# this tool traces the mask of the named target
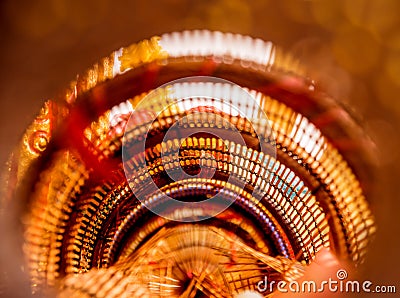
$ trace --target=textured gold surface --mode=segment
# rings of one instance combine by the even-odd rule
[[[18,163],[17,170],[18,168],[17,180],[21,181],[26,174],[29,168],[46,148],[51,139],[52,128],[55,124],[57,115],[56,104],[51,101],[47,101],[36,118],[26,131],[22,139],[19,152],[16,153],[18,157]]]
[[[124,134],[131,111],[125,108],[130,105],[133,110],[146,93],[138,94],[132,98],[118,97],[119,104],[110,110],[107,96],[103,92],[114,79],[127,78],[136,71],[145,78],[151,72],[146,67],[156,60],[161,71],[171,63],[178,69],[194,67],[190,59],[204,63],[203,72],[210,69],[208,57],[194,56],[190,53],[173,59],[159,45],[160,38],[156,37],[124,49],[105,58],[77,79],[60,99],[65,109],[55,125],[64,133],[55,140],[55,149],[45,152],[50,139],[51,115],[48,103],[24,137],[22,157],[19,161],[19,169],[28,168],[39,155],[46,157],[29,199],[29,207],[24,217],[25,239],[24,247],[34,293],[44,286],[59,286],[58,281],[64,282],[61,295],[74,295],[94,291],[98,297],[108,297],[110,291],[117,295],[131,291],[154,291],[161,296],[170,293],[168,289],[177,286],[174,294],[190,297],[198,290],[204,294],[219,297],[228,297],[245,289],[254,289],[254,283],[264,274],[290,280],[298,276],[282,269],[292,265],[302,270],[300,263],[309,264],[323,247],[329,247],[340,257],[358,264],[363,261],[371,238],[375,231],[374,220],[357,178],[342,154],[346,148],[323,135],[322,131],[327,131],[338,115],[333,107],[326,103],[327,112],[309,119],[294,109],[300,105],[268,96],[269,92],[279,95],[272,87],[262,89],[265,93],[248,89],[268,117],[275,137],[277,153],[276,158],[259,153],[253,141],[246,147],[229,140],[223,140],[210,137],[192,137],[182,140],[177,138],[165,143],[159,142],[126,163],[136,174],[126,180],[120,159],[122,139],[130,141],[142,137],[148,120],[162,108],[170,94],[164,91],[148,105],[150,110],[134,115],[136,125]],[[243,198],[262,230],[272,225],[271,232],[249,232],[256,227],[241,221],[221,220],[243,229],[248,241],[222,236],[228,227],[188,229],[188,234],[175,227],[162,228],[170,222],[154,222],[156,228],[150,233],[135,221],[144,218],[145,208],[134,196],[131,189],[141,189],[152,179],[161,179],[164,172],[182,167],[192,170],[201,165],[246,182],[246,187],[254,188],[262,199],[258,201],[249,191],[218,180],[195,180],[176,186],[170,183],[163,185],[162,191],[191,194],[191,188],[210,184],[217,189],[223,188]],[[252,69],[254,74],[271,72],[279,90],[285,88],[309,104],[298,90],[314,91],[314,84],[308,80],[303,80],[298,76],[304,73],[289,55],[276,54],[271,66],[260,65],[236,58],[223,57],[224,72]],[[215,120],[215,115],[221,113],[211,109],[210,117],[171,105],[151,125],[153,131],[167,129],[178,118],[187,115],[189,126],[223,129],[223,125]],[[242,268],[239,261],[233,261],[234,270],[221,273],[216,267],[209,273],[207,263],[224,263],[231,247],[240,258],[252,260]],[[237,116],[223,115],[242,134],[252,140],[254,129]],[[195,251],[185,250],[170,264],[170,254],[177,251],[182,240]],[[175,272],[187,262],[195,267],[183,278],[181,273]],[[172,236],[164,252],[157,249],[160,239],[167,238],[170,231]],[[284,244],[261,241],[263,233],[281,239]],[[268,139],[266,125],[253,118],[253,125],[265,133],[262,137]],[[73,274],[79,273],[87,283],[74,284]],[[130,236],[130,220],[142,235]],[[204,235],[210,235],[209,244],[195,242]],[[119,276],[104,283],[96,283],[100,279],[106,279],[109,274]],[[118,72],[113,71],[117,59],[122,63]],[[174,159],[173,152],[176,148],[180,150],[179,160]],[[267,266],[248,270],[260,262]],[[166,154],[168,162],[162,163],[161,152]],[[143,163],[148,163],[149,172],[142,170]],[[236,148],[229,155],[224,148]],[[221,260],[216,250],[225,253]],[[91,123],[83,128],[82,120]],[[123,85],[121,89],[129,89],[131,85]],[[94,122],[82,118],[91,116]],[[215,244],[211,251],[206,247]],[[117,119],[110,119],[115,112]],[[240,286],[244,279],[248,284]],[[166,285],[166,280],[175,282]],[[163,281],[154,282],[148,278]],[[156,195],[147,200],[157,199]]]
[[[155,36],[148,40],[144,40],[138,43],[139,44],[134,44],[122,50],[122,55],[118,58],[121,63],[120,70],[122,72],[128,70],[126,69],[135,68],[142,64],[148,63],[156,60],[168,57],[168,53],[164,50],[162,48],[159,44],[160,37]]]
[[[398,214],[399,207],[398,184],[400,170],[399,137],[400,122],[399,77],[396,72],[399,68],[400,33],[399,4],[398,0],[310,1],[284,0],[280,1],[264,0],[245,1],[239,0],[195,1],[178,0],[118,1],[102,0],[98,1],[4,0],[1,4],[1,45],[2,68],[0,112],[1,161],[8,160],[10,151],[15,147],[34,112],[39,110],[44,98],[52,98],[77,72],[81,73],[89,65],[112,50],[135,41],[165,32],[201,28],[237,32],[273,41],[290,50],[312,70],[312,77],[323,84],[326,90],[345,105],[367,130],[378,146],[377,156],[380,167],[375,170],[376,175],[373,181],[377,188],[369,197],[379,225],[377,238],[368,257],[366,266],[363,270],[365,278],[384,284],[397,283],[398,277],[400,240],[392,234],[399,227]],[[15,215],[16,220],[4,221],[0,226],[11,231],[4,235],[1,250],[5,257],[0,260],[0,268],[9,268],[3,282],[14,281],[10,289],[17,289],[21,297],[28,296],[21,280],[21,262],[17,245],[19,217]],[[4,206],[1,218],[14,218],[13,210]],[[14,174],[16,163],[8,163],[7,170]],[[12,297],[19,294],[12,292],[6,297]],[[12,178],[9,183],[3,185],[15,185]],[[90,295],[81,291],[82,297]]]

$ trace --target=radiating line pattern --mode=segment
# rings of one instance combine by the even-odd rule
[[[25,237],[24,247],[34,293],[47,285],[60,289],[60,297],[126,297],[130,296],[157,297],[232,297],[247,290],[255,290],[256,282],[266,275],[275,280],[292,280],[298,277],[323,247],[328,247],[341,257],[351,260],[356,265],[362,262],[375,229],[373,217],[357,176],[357,164],[333,136],[341,132],[353,142],[345,122],[324,115],[335,115],[334,101],[318,92],[298,63],[268,42],[237,35],[204,31],[186,32],[163,35],[116,52],[103,60],[74,81],[68,90],[50,105],[59,112],[49,132],[49,143],[45,145],[37,166],[39,174],[34,179],[24,219]],[[235,82],[230,84],[195,81],[184,83],[171,81],[187,74],[203,78],[212,74]],[[176,123],[191,133],[183,138],[177,134],[164,138]],[[217,206],[206,202],[216,196],[229,207],[214,213]],[[174,209],[167,204],[172,200],[185,203],[187,207]],[[236,91],[238,87],[255,101],[246,100]],[[137,144],[145,140],[144,150],[136,150]],[[133,154],[123,159],[124,149]],[[167,87],[158,89],[165,81],[170,82]],[[161,211],[164,217],[148,209]],[[190,223],[184,219],[197,219]]]

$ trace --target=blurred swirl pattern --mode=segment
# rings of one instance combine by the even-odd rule
[[[298,279],[322,248],[327,247],[340,259],[358,267],[364,262],[376,229],[371,207],[375,208],[381,222],[380,207],[375,207],[378,192],[386,196],[380,170],[396,166],[398,141],[394,120],[400,110],[394,96],[399,88],[398,5],[397,1],[283,1],[279,4],[262,1],[169,1],[115,4],[108,1],[84,2],[24,2],[24,9],[7,0],[2,4],[3,22],[11,31],[4,35],[3,57],[15,57],[6,61],[4,98],[12,98],[16,93],[27,94],[9,78],[17,77],[31,92],[30,99],[46,90],[56,96],[46,101],[33,122],[16,124],[27,128],[18,146],[9,158],[4,176],[5,193],[2,208],[4,238],[13,240],[3,246],[0,261],[6,269],[0,278],[0,292],[7,296],[19,289],[24,293],[55,295],[61,297],[236,297],[257,290],[256,285],[265,276],[274,281]],[[87,63],[119,46],[121,36],[103,36],[109,45],[96,49],[96,43],[103,43],[102,34],[108,35],[107,22],[122,32],[128,27],[147,25],[133,34],[138,43],[116,50],[84,71]],[[18,63],[28,72],[43,64],[43,86],[30,82]],[[54,67],[47,65],[46,55],[68,48],[71,53]],[[9,99],[1,102],[1,111],[16,110],[25,115],[32,105],[22,105],[17,109]],[[180,84],[180,78],[218,78],[230,83],[205,83],[199,79]],[[65,91],[56,93],[65,82],[76,70],[81,72]],[[137,18],[129,21],[109,16],[112,10],[124,17],[130,10]],[[246,34],[276,41],[291,50],[291,56],[272,43]],[[51,40],[42,56],[38,53],[40,40]],[[197,30],[168,33],[163,32],[200,27],[220,31]],[[5,132],[6,139],[16,142],[17,137]],[[75,46],[77,35],[86,40]],[[167,204],[171,200],[182,203],[174,207]],[[194,93],[203,88],[207,96]],[[37,57],[38,61],[30,61],[29,55]],[[393,248],[387,247],[389,260]]]
[[[137,290],[144,290],[151,296],[197,297],[202,296],[229,297],[247,290],[256,290],[257,280],[265,275],[278,280],[292,280],[300,276],[305,267],[322,247],[329,247],[339,256],[359,264],[363,259],[369,241],[375,230],[374,221],[358,180],[348,162],[356,169],[371,163],[371,152],[362,145],[368,142],[357,125],[337,103],[319,90],[318,86],[307,78],[297,63],[270,43],[240,35],[205,31],[186,31],[153,38],[114,52],[77,79],[66,92],[45,104],[42,112],[26,133],[28,140],[10,162],[17,178],[16,191],[27,186],[17,185],[29,175],[32,185],[25,201],[28,207],[23,213],[25,250],[33,293],[49,286],[60,287],[61,295],[108,297],[129,296]],[[343,142],[359,145],[357,160],[333,137],[341,133]],[[235,83],[203,82],[207,75],[230,80]],[[229,203],[217,212],[213,211],[224,201]],[[186,77],[189,81],[171,81]],[[182,204],[170,204],[170,199]],[[360,181],[366,177],[359,174]]]

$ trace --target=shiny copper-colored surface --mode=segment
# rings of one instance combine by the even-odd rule
[[[86,271],[91,268],[90,262],[99,262],[99,269],[111,266],[109,271],[90,271],[86,282],[113,275],[106,287],[127,282],[112,270],[129,270],[129,275],[138,276],[136,271],[124,267],[124,263],[139,266],[131,256],[137,244],[133,235],[124,251],[118,253],[120,260],[114,263],[112,246],[117,242],[103,240],[107,249],[91,247],[91,239],[96,239],[97,224],[102,225],[100,218],[92,226],[95,233],[84,237],[81,244],[79,230],[85,225],[79,218],[79,212],[93,212],[85,207],[90,198],[74,207],[74,194],[93,177],[86,166],[95,151],[97,160],[108,160],[117,150],[122,127],[115,125],[110,132],[104,124],[110,116],[110,109],[123,98],[129,98],[134,107],[148,89],[125,88],[127,82],[142,77],[143,66],[154,60],[164,59],[155,87],[176,78],[175,73],[190,75],[207,72],[210,66],[197,58],[183,64],[179,57],[169,57],[158,36],[123,49],[120,71],[126,73],[105,84],[100,83],[115,76],[113,49],[170,31],[202,28],[246,34],[275,42],[291,52],[296,59],[288,61],[282,56],[276,60],[304,74],[294,61],[301,61],[313,81],[290,81],[235,64],[221,63],[212,73],[245,87],[268,108],[268,117],[272,120],[278,146],[277,158],[304,181],[310,192],[296,194],[311,206],[325,196],[333,195],[337,204],[338,219],[328,218],[329,230],[326,221],[315,221],[320,233],[329,237],[320,242],[313,238],[313,249],[304,249],[301,236],[288,247],[288,258],[310,263],[320,247],[332,244],[337,254],[358,264],[366,260],[359,268],[362,276],[377,283],[395,284],[398,275],[397,238],[392,236],[394,228],[398,227],[397,216],[398,202],[395,188],[400,163],[397,152],[400,111],[397,96],[399,89],[399,36],[400,20],[396,13],[400,8],[396,1],[282,1],[278,4],[272,1],[188,1],[123,1],[117,4],[110,1],[79,2],[71,1],[18,1],[5,1],[1,4],[2,40],[1,55],[3,59],[1,114],[1,161],[6,163],[11,151],[22,137],[22,143],[7,164],[4,182],[4,198],[14,186],[22,191],[16,196],[30,197],[31,211],[26,212],[17,200],[8,202],[7,208],[0,209],[4,224],[0,231],[5,243],[1,245],[0,266],[7,269],[1,278],[12,288],[21,290],[21,297],[26,297],[32,289],[21,271],[29,272],[34,286],[42,284],[57,285],[60,274]],[[175,265],[161,262],[170,251],[177,251],[177,261],[181,255],[175,244],[183,240],[192,245],[199,235],[206,235],[214,247],[200,246],[198,253],[207,257],[210,264],[229,261],[225,256],[214,260],[209,251],[227,250],[231,243],[236,243],[243,258],[265,260],[269,258],[257,254],[273,255],[274,245],[262,241],[262,232],[253,233],[258,253],[239,244],[243,239],[230,238],[225,226],[213,223],[209,226],[173,227],[158,231],[142,250],[148,252],[152,260],[160,260],[158,267],[146,273],[158,278],[162,283],[153,282],[152,291],[162,291],[167,276],[176,278],[176,284],[170,279],[167,287],[178,287],[179,275],[162,275]],[[194,285],[203,284],[202,294],[229,297],[223,288],[236,287],[235,274],[230,282],[211,269],[206,278],[189,269]],[[111,184],[90,190],[100,199],[92,204],[108,204],[111,211],[113,201],[124,198],[124,184],[116,172]],[[49,144],[55,153],[38,180],[31,166],[37,163]],[[65,280],[65,297],[84,293],[85,285],[72,277]],[[60,142],[60,132],[79,132],[77,138],[70,134],[69,144],[76,144],[77,154],[64,148],[64,140]],[[139,284],[148,283],[148,275],[142,274],[130,292],[142,295],[148,291]],[[110,100],[93,112],[86,107],[101,94]],[[374,230],[369,208],[375,216],[378,230],[367,256],[365,249]],[[294,164],[288,138],[294,141],[296,131],[300,131]],[[300,147],[319,133],[322,141],[313,149]],[[333,212],[332,206],[323,204],[311,212],[315,215]],[[85,155],[85,146],[79,138],[83,135],[94,145],[92,154]],[[160,238],[171,239],[163,252],[153,250]],[[182,148],[182,154],[193,155],[191,144],[198,139],[188,139]],[[63,214],[74,214],[75,225],[65,225]],[[242,224],[245,234],[257,230],[250,221]],[[22,250],[27,251],[28,266],[21,268]],[[63,239],[63,261],[58,260],[60,245],[57,239]],[[279,215],[278,223],[291,222],[284,215],[289,209]],[[293,100],[297,95],[310,105],[302,105]],[[316,89],[314,97],[303,89],[311,87]],[[108,193],[117,186],[122,196]],[[61,91],[71,79],[75,79],[66,92]],[[108,167],[98,167],[98,179]],[[75,264],[77,248],[83,258]],[[234,215],[222,213],[222,222]],[[100,57],[107,57],[85,72]],[[85,118],[71,118],[71,111]],[[68,230],[66,240],[59,228]],[[210,138],[203,141],[218,144],[217,140]],[[274,88],[260,89],[267,82]],[[216,144],[214,157],[222,150]],[[279,275],[279,266],[269,264]],[[123,235],[124,223],[117,220]],[[120,288],[116,287],[113,295],[117,298]],[[341,206],[346,206],[346,213],[340,214]],[[222,293],[214,292],[216,282]],[[364,138],[362,128],[372,139]],[[115,123],[123,123],[124,119],[117,118]],[[155,221],[149,228],[161,225]],[[299,229],[312,230],[311,225]],[[34,122],[29,121],[40,111]],[[45,234],[51,237],[39,239]]]

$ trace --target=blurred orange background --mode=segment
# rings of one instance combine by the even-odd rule
[[[294,54],[309,70],[311,77],[321,82],[325,89],[345,106],[363,126],[378,146],[378,158],[380,163],[377,176],[377,188],[371,199],[372,208],[377,217],[378,227],[377,237],[363,271],[366,278],[381,284],[396,284],[400,291],[400,265],[398,232],[400,213],[400,197],[397,184],[400,179],[400,12],[400,0],[255,0],[251,1],[237,0],[149,0],[145,1],[77,0],[45,0],[27,1],[3,0],[0,4],[0,57],[1,61],[0,98],[0,163],[4,163],[12,149],[45,100],[52,97],[80,73],[100,58],[119,48],[149,37],[167,32],[189,29],[210,29],[245,34],[271,41]]]

